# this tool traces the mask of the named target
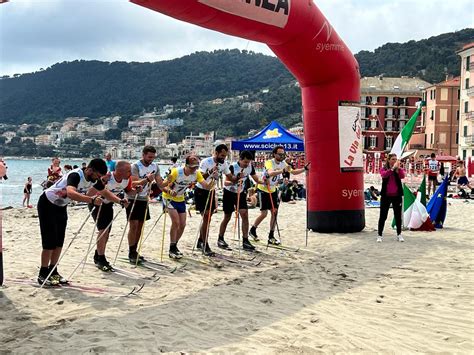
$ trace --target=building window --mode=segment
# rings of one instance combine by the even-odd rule
[[[467,134],[468,127],[466,126],[465,126],[463,128],[463,137],[465,137],[469,134]]]
[[[455,140],[456,144],[459,144],[459,133],[456,133]]]
[[[467,151],[465,150],[461,151],[463,152],[463,158],[461,159],[465,160],[466,159]]]
[[[433,133],[431,133],[430,136],[430,145],[433,145]]]
[[[448,120],[447,109],[440,109],[439,114],[440,114],[439,119],[440,122],[447,122]]]
[[[404,127],[406,122],[404,121],[399,121],[399,130],[400,130]]]
[[[389,136],[387,136],[385,142],[385,149],[387,150],[392,148],[392,145],[393,137]]]
[[[377,127],[377,122],[378,124],[377,120],[371,120],[370,122],[370,126],[372,129],[376,129]]]
[[[442,144],[446,144],[446,133],[440,133],[439,136],[439,143]]]
[[[375,148],[377,145],[377,137],[372,136],[371,138],[370,136],[370,148]]]
[[[434,120],[434,110],[431,110],[431,114],[430,119],[433,120]]]
[[[460,98],[460,91],[458,88],[457,93],[458,101]]]
[[[457,110],[456,113],[456,118],[458,122],[459,120],[459,115],[460,117],[459,112],[459,110]]]
[[[445,101],[449,100],[448,99],[448,89],[446,88],[441,88],[440,91],[440,96],[441,94],[440,100]]]
[[[468,113],[469,111],[469,103],[470,102],[466,101],[464,103],[464,113]]]
[[[465,81],[465,89],[469,89],[469,78],[466,78]]]
[[[466,59],[466,71],[469,71],[470,69],[470,56],[467,56]]]

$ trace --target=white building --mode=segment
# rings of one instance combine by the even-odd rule
[[[474,156],[474,42],[471,42],[463,47],[457,54],[461,57],[461,74],[460,107],[459,130],[458,155],[463,159]],[[473,74],[471,79],[471,73]]]
[[[13,137],[16,137],[16,132],[12,131],[7,131],[2,134],[2,136],[6,138],[6,143],[9,143]]]
[[[35,137],[35,144],[40,145],[51,145],[53,144],[53,140],[51,136],[46,134],[44,135],[39,135]]]
[[[184,149],[183,153],[188,154],[192,152],[200,157],[206,157],[211,155],[213,151],[214,144],[215,131],[204,133],[199,133],[199,135],[193,135],[192,133],[188,136],[186,136],[182,143],[183,143]]]

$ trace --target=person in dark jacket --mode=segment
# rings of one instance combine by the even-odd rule
[[[380,215],[378,225],[378,233],[377,242],[382,242],[383,238],[382,234],[383,232],[385,222],[387,218],[390,205],[392,205],[396,222],[397,234],[397,239],[400,243],[405,241],[401,233],[402,213],[402,203],[403,189],[401,180],[405,178],[405,171],[399,167],[399,163],[396,154],[388,154],[386,161],[380,172],[382,179],[382,183],[380,207]]]

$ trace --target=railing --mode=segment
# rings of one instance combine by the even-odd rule
[[[467,120],[474,120],[474,111],[469,111],[471,112],[464,113],[466,121]]]
[[[469,135],[464,137],[464,141],[466,145],[474,145],[474,135]]]
[[[470,96],[474,96],[474,86],[472,86],[468,88],[467,91],[467,95]]]

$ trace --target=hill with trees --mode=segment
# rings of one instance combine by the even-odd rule
[[[128,117],[169,104],[184,104],[192,101],[196,107],[193,113],[175,114],[184,119],[184,125],[170,134],[173,141],[192,131],[215,130],[219,137],[230,135],[237,136],[246,134],[249,129],[260,128],[271,120],[277,120],[289,126],[300,121],[301,107],[301,96],[293,77],[277,58],[247,51],[231,50],[220,50],[212,52],[199,52],[177,59],[153,63],[139,63],[87,61],[82,60],[59,63],[39,72],[0,78],[0,123],[43,123],[62,120],[67,117],[76,116],[88,117],[92,120],[103,116],[120,115],[124,117],[124,126]],[[416,76],[433,83],[444,80],[446,74],[460,75],[460,58],[456,53],[463,45],[472,41],[474,37],[474,28],[444,34],[419,41],[411,41],[404,43],[388,43],[371,52],[363,51],[356,54],[362,76],[374,76],[382,74],[388,77],[407,76]],[[216,98],[234,97],[238,95],[249,95],[247,101],[264,103],[260,110],[244,109],[240,101],[227,101],[217,106],[208,102]],[[109,133],[119,137],[120,131]],[[268,88],[269,92],[262,92],[261,88]]]

